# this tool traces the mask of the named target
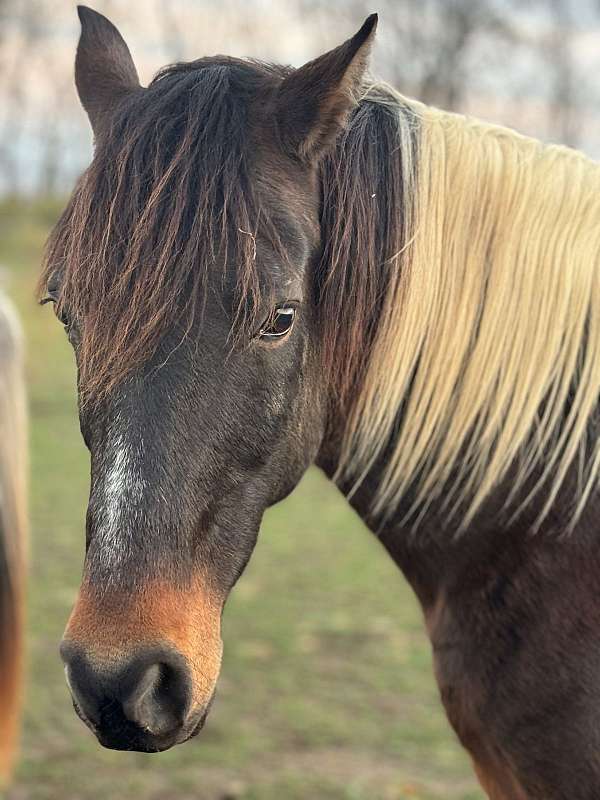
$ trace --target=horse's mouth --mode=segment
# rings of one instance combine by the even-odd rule
[[[196,720],[182,728],[160,737],[156,737],[123,717],[119,718],[113,713],[109,719],[103,718],[104,724],[99,725],[89,719],[82,710],[73,698],[73,707],[78,717],[95,736],[100,744],[107,749],[148,753],[156,753],[163,752],[177,745],[186,743],[198,735],[204,726],[213,700],[214,694]]]
[[[191,727],[190,733],[178,743],[184,743],[192,739],[198,735],[204,726],[215,698],[215,692],[214,690],[208,702],[200,714],[196,722]]]
[[[204,726],[208,715],[208,707],[202,714],[200,718],[191,731],[180,743],[184,743],[191,740],[198,735]]]

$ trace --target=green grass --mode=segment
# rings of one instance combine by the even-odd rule
[[[78,586],[84,547],[83,524],[88,482],[88,459],[78,431],[72,353],[49,308],[38,309],[32,297],[44,239],[58,209],[51,202],[26,208],[17,204],[0,206],[0,263],[8,269],[4,286],[19,306],[27,335],[31,425],[31,565],[28,632],[29,664],[22,756],[9,800],[228,800],[475,800],[482,797],[471,775],[468,759],[459,747],[442,713],[431,671],[431,658],[418,607],[400,573],[332,486],[313,469],[290,498],[267,513],[254,558],[229,600],[224,620],[225,657],[218,695],[205,731],[194,741],[161,755],[125,754],[103,750],[74,716],[56,649]]]

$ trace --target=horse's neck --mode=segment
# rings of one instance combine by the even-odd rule
[[[329,427],[316,462],[317,466],[335,483],[368,528],[376,535],[397,565],[411,584],[424,608],[431,606],[434,602],[444,578],[443,567],[447,560],[443,554],[444,547],[437,541],[437,537],[429,535],[435,530],[434,510],[425,522],[418,543],[411,534],[410,527],[402,525],[402,515],[406,509],[402,507],[383,523],[372,516],[372,510],[379,483],[378,477],[385,463],[377,464],[358,486],[354,486],[351,480],[336,479],[342,444],[341,425],[330,422]]]
[[[600,517],[600,492],[593,493],[567,544],[561,535],[567,528],[572,498],[577,490],[579,477],[576,464],[569,473],[558,495],[552,512],[543,522],[535,537],[530,535],[545,500],[544,494],[533,500],[516,519],[506,505],[506,497],[514,483],[514,476],[510,470],[505,480],[489,495],[478,514],[466,530],[460,530],[460,520],[450,520],[442,499],[432,501],[416,526],[407,516],[415,499],[409,494],[385,520],[372,514],[380,482],[380,477],[386,466],[385,451],[360,482],[338,477],[345,421],[337,412],[329,420],[316,464],[337,486],[369,529],[380,541],[411,584],[424,608],[432,607],[443,588],[458,584],[473,572],[481,571],[482,565],[502,564],[506,560],[523,564],[528,559],[541,557],[559,541],[585,551],[597,551],[597,521]],[[527,484],[515,500],[522,500],[529,490]],[[595,439],[600,433],[600,425],[594,432]]]

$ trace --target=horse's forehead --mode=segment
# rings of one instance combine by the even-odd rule
[[[284,273],[287,278],[292,278],[299,268],[303,268],[307,265],[310,255],[318,246],[320,239],[319,208],[319,198],[311,179],[304,176],[299,177],[295,174],[275,173],[270,165],[264,169],[268,177],[268,183],[264,179],[265,172],[257,179],[255,188],[259,199],[259,206],[270,220],[269,230],[264,231],[257,224],[256,252],[258,270],[273,270]],[[285,259],[280,258],[283,251]]]

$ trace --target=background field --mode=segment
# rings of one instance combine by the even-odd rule
[[[225,658],[217,699],[204,732],[190,743],[162,755],[125,754],[102,750],[73,713],[56,649],[78,586],[84,547],[83,523],[88,483],[88,458],[79,434],[75,404],[73,359],[65,337],[50,308],[37,308],[33,295],[43,242],[58,210],[57,204],[0,203],[0,259],[4,287],[19,306],[27,334],[31,419],[31,577],[29,599],[29,669],[22,760],[8,800],[387,800],[473,800],[483,797],[471,776],[470,766],[443,717],[431,672],[430,648],[422,630],[421,616],[408,586],[381,548],[322,475],[313,469],[290,498],[268,512],[252,562],[231,596],[224,618]]]

